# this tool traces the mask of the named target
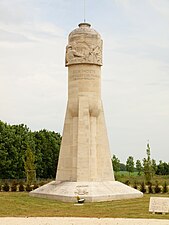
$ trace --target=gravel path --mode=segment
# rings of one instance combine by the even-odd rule
[[[125,219],[101,218],[99,219],[95,218],[70,218],[64,217],[66,218],[50,217],[31,217],[27,218],[15,217],[6,217],[2,218],[1,216],[0,221],[0,225],[91,225],[89,224],[94,225],[169,225],[169,220],[146,219]]]

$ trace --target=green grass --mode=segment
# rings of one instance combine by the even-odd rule
[[[6,217],[4,216],[13,217],[45,217],[93,217],[102,218],[100,217],[109,218],[140,218],[169,219],[169,214],[164,215],[158,214],[153,215],[148,212],[149,200],[151,196],[158,196],[169,197],[169,194],[165,195],[150,195],[146,194],[143,198],[138,199],[124,200],[108,202],[94,203],[86,203],[82,206],[77,206],[72,203],[65,203],[57,201],[47,199],[35,198],[29,196],[28,193],[20,193],[18,192],[14,193],[10,192],[4,193],[6,192],[0,192],[0,217]]]

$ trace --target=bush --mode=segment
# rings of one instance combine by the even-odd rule
[[[129,186],[130,185],[130,181],[128,179],[127,181],[126,179],[125,184]]]
[[[142,193],[146,193],[146,187],[144,182],[143,183],[142,181],[140,190]]]
[[[24,186],[22,182],[20,182],[19,187],[19,191],[22,192],[25,190]]]
[[[37,189],[39,187],[38,184],[35,183],[33,186],[33,190]]]
[[[28,184],[26,186],[26,191],[28,192],[32,191],[32,187]]]
[[[17,185],[18,185],[16,181],[13,181],[11,186],[11,190],[12,192],[16,192],[17,190]]]
[[[138,188],[137,183],[135,180],[133,188],[137,189]]]
[[[159,185],[158,181],[156,181],[156,184],[154,189],[155,193],[160,193],[161,191],[161,187]]]
[[[6,182],[5,181],[5,185],[4,183],[2,190],[3,188],[3,191],[8,192],[10,188],[9,184]]]
[[[148,189],[148,193],[151,194],[153,193],[152,183],[150,182],[149,181]]]
[[[166,181],[165,181],[163,185],[162,191],[163,193],[167,193],[168,191],[168,189]]]

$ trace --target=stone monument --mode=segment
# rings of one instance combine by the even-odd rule
[[[80,23],[78,28],[72,31],[69,36],[66,51],[65,64],[68,68],[68,100],[66,113],[62,140],[57,171],[56,180],[29,193],[32,196],[43,197],[61,200],[62,201],[75,201],[77,196],[91,202],[94,201],[108,201],[118,199],[137,198],[142,197],[142,193],[115,180],[112,165],[106,128],[102,103],[101,98],[101,77],[102,55],[102,40],[98,32],[91,28],[91,25],[87,23]]]

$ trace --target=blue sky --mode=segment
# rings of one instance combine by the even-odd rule
[[[157,160],[169,161],[169,45],[169,0],[116,0],[92,1],[86,0],[86,21],[91,23],[93,27],[101,34],[104,42],[104,64],[102,68],[102,96],[110,145],[111,153],[119,157],[121,161],[125,163],[127,156],[132,155],[136,160],[145,158],[147,139],[150,142],[152,157]],[[64,67],[65,47],[67,43],[67,36],[84,18],[83,8],[84,2],[80,0],[0,0],[0,119],[11,124],[23,123],[28,125],[31,130],[47,129],[62,132],[67,100],[67,68]]]

